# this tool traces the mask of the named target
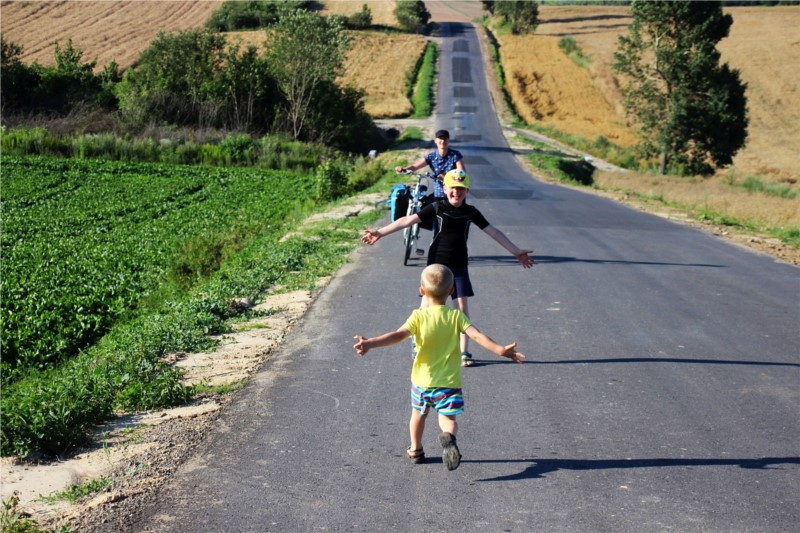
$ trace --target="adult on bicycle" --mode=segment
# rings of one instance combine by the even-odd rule
[[[442,183],[445,175],[448,171],[456,169],[466,171],[462,155],[459,151],[449,148],[449,142],[450,136],[447,130],[442,129],[436,132],[434,142],[438,148],[407,167],[395,167],[396,173],[401,173],[407,170],[415,171],[421,169],[427,164],[430,168],[434,176],[434,199],[445,199],[445,194]]]

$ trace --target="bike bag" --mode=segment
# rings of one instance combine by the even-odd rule
[[[407,212],[411,194],[411,190],[409,186],[402,184],[394,185],[389,198],[385,203],[390,207],[391,213],[391,220],[394,221],[407,215]]]

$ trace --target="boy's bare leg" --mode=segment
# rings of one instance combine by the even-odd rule
[[[449,433],[455,436],[457,433],[457,424],[455,415],[443,415],[439,414],[438,419],[439,425],[442,432]]]
[[[456,308],[460,309],[463,313],[469,317],[468,306],[468,297],[457,297],[454,301]],[[461,352],[468,352],[468,341],[469,339],[467,335],[462,333],[460,336],[460,344]]]
[[[427,416],[421,416],[419,411],[412,409],[412,412],[409,424],[410,437],[411,443],[410,450],[419,450],[423,448],[422,439]]]

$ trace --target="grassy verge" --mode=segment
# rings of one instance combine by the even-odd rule
[[[752,176],[740,180],[729,178],[716,181],[632,173],[607,172],[599,174],[592,164],[588,161],[554,149],[549,145],[518,135],[517,140],[532,148],[532,152],[525,157],[538,173],[556,181],[571,185],[591,187],[600,190],[623,192],[626,196],[682,211],[696,220],[771,236],[790,246],[800,248],[800,227],[797,223],[797,190],[787,186],[771,186]],[[744,207],[755,207],[748,211]]]
[[[430,116],[433,110],[435,103],[436,65],[436,61],[438,54],[438,47],[434,42],[430,41],[426,46],[419,68],[414,78],[413,88],[410,97],[414,110],[411,118],[425,118]]]

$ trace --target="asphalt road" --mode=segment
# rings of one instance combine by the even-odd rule
[[[476,290],[470,309],[474,323],[502,344],[516,339],[529,362],[515,366],[475,347],[476,366],[465,370],[466,413],[460,419],[459,444],[464,458],[459,470],[446,472],[438,455],[435,423],[425,433],[428,464],[412,466],[404,456],[408,441],[410,345],[404,344],[357,357],[351,347],[354,334],[373,335],[398,328],[418,302],[416,288],[422,264],[403,267],[400,234],[358,251],[326,289],[283,346],[233,402],[198,452],[161,491],[157,505],[139,516],[135,531],[225,532],[264,531],[462,531],[487,532],[798,531],[800,513],[800,270],[706,234],[581,192],[539,182],[521,170],[506,145],[489,101],[476,35],[471,26],[451,24],[444,27],[437,126],[451,129],[455,148],[463,151],[474,186],[469,199],[518,245],[535,248],[536,267],[526,272],[496,243],[474,227],[470,237],[471,273]]]

